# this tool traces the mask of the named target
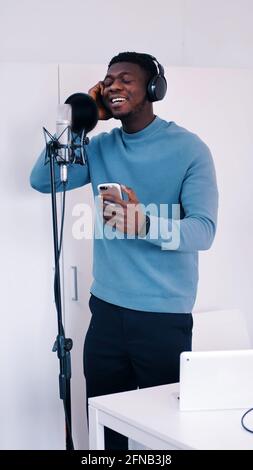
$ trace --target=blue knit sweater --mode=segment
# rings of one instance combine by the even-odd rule
[[[152,123],[139,132],[128,134],[120,128],[115,128],[109,133],[102,133],[92,138],[87,148],[87,166],[69,165],[69,180],[67,189],[73,189],[91,182],[94,195],[97,195],[97,184],[108,182],[117,182],[130,187],[136,192],[138,199],[147,209],[151,221],[148,235],[141,237],[126,237],[106,236],[94,238],[93,271],[94,280],[90,291],[97,297],[113,304],[136,310],[156,312],[187,313],[191,312],[195,301],[198,281],[198,250],[208,250],[215,236],[217,217],[218,194],[214,166],[209,149],[198,136],[175,124],[156,117]],[[31,187],[44,193],[50,192],[49,165],[44,166],[44,151],[36,163],[31,174]],[[59,175],[59,168],[56,166],[56,182],[58,191],[62,190]]]

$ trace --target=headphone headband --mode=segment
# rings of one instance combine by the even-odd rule
[[[154,56],[150,55],[151,59],[152,59],[156,66],[158,74],[157,72],[157,74],[163,76],[164,78],[164,69],[163,67]]]

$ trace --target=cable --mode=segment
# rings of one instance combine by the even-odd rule
[[[57,311],[59,310],[59,294],[57,286],[58,286],[58,272],[60,268],[59,264],[62,246],[64,224],[65,218],[66,186],[66,182],[63,182],[63,198],[62,209],[60,229],[59,247],[56,259],[55,273],[54,280],[54,294]],[[71,431],[71,427],[68,416],[67,409],[66,401],[67,400],[63,399],[63,404],[68,437],[69,438],[71,450],[74,450],[74,445]],[[65,337],[64,327],[61,321],[60,327],[61,333]]]
[[[62,316],[61,279],[60,262],[60,258],[62,250],[65,215],[66,189],[67,182],[62,182],[62,187],[61,189],[63,194],[60,230],[58,230],[57,223],[57,201],[56,197],[55,166],[56,162],[58,165],[65,164],[65,159],[58,155],[58,148],[66,148],[60,144],[57,138],[53,136],[43,127],[46,145],[45,165],[50,163],[51,191],[51,197],[53,221],[54,249],[55,266],[54,285],[54,297],[58,320],[58,333],[52,350],[57,353],[60,365],[59,384],[60,397],[63,401],[65,419],[66,439],[66,450],[74,450],[73,440],[71,430],[71,389],[70,385],[71,373],[71,360],[70,353],[73,343],[70,338],[66,338],[64,328]]]
[[[69,450],[74,450],[74,445],[71,431],[71,427],[69,422],[67,410],[66,405],[66,400],[63,400],[64,410],[66,422],[66,424],[68,432],[69,439],[70,441],[70,445],[71,449]]]
[[[62,212],[61,221],[60,234],[59,247],[57,255],[55,270],[54,281],[54,295],[57,311],[59,311],[59,301],[60,301],[57,288],[58,282],[57,273],[60,268],[59,264],[62,246],[63,236],[63,232],[65,216],[65,210],[66,190],[66,182],[63,182],[63,197]],[[63,333],[64,329],[62,322],[61,324],[61,329]]]
[[[243,415],[241,419],[241,424],[244,429],[248,432],[252,433],[253,435],[253,429],[248,428],[244,423],[245,418],[249,413],[253,411],[253,408],[251,408],[247,410]]]

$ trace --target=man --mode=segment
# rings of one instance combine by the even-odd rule
[[[191,350],[192,322],[192,309],[195,302],[198,278],[198,251],[207,249],[211,246],[216,229],[218,195],[213,161],[208,147],[194,134],[172,122],[167,122],[154,115],[149,89],[150,80],[158,73],[157,64],[151,55],[127,52],[114,57],[109,64],[106,77],[90,90],[90,94],[97,102],[100,119],[120,119],[122,127],[94,137],[88,147],[88,165],[82,168],[75,166],[69,167],[69,190],[91,182],[94,194],[97,195],[97,185],[106,182],[119,182],[125,197],[123,201],[111,193],[106,195],[107,204],[103,201],[103,216],[107,234],[116,227],[116,235],[95,238],[93,269],[94,281],[91,288],[90,308],[92,315],[84,346],[84,369],[88,397],[177,382],[179,378],[179,358],[181,351]],[[44,165],[43,153],[34,167],[31,177],[32,187],[43,192],[50,192],[49,171]],[[107,449],[127,449],[127,438],[106,428],[105,441]],[[180,208],[180,221],[173,219],[173,204]],[[57,170],[57,189],[61,190],[58,167]]]

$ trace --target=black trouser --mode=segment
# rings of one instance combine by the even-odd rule
[[[89,304],[92,315],[84,345],[84,372],[86,379],[87,398],[136,389],[178,382],[179,378],[179,357],[181,352],[191,350],[192,328],[192,314],[161,313],[137,311],[117,306],[101,300],[91,294]],[[115,431],[105,428],[105,449],[127,449],[128,439]]]

